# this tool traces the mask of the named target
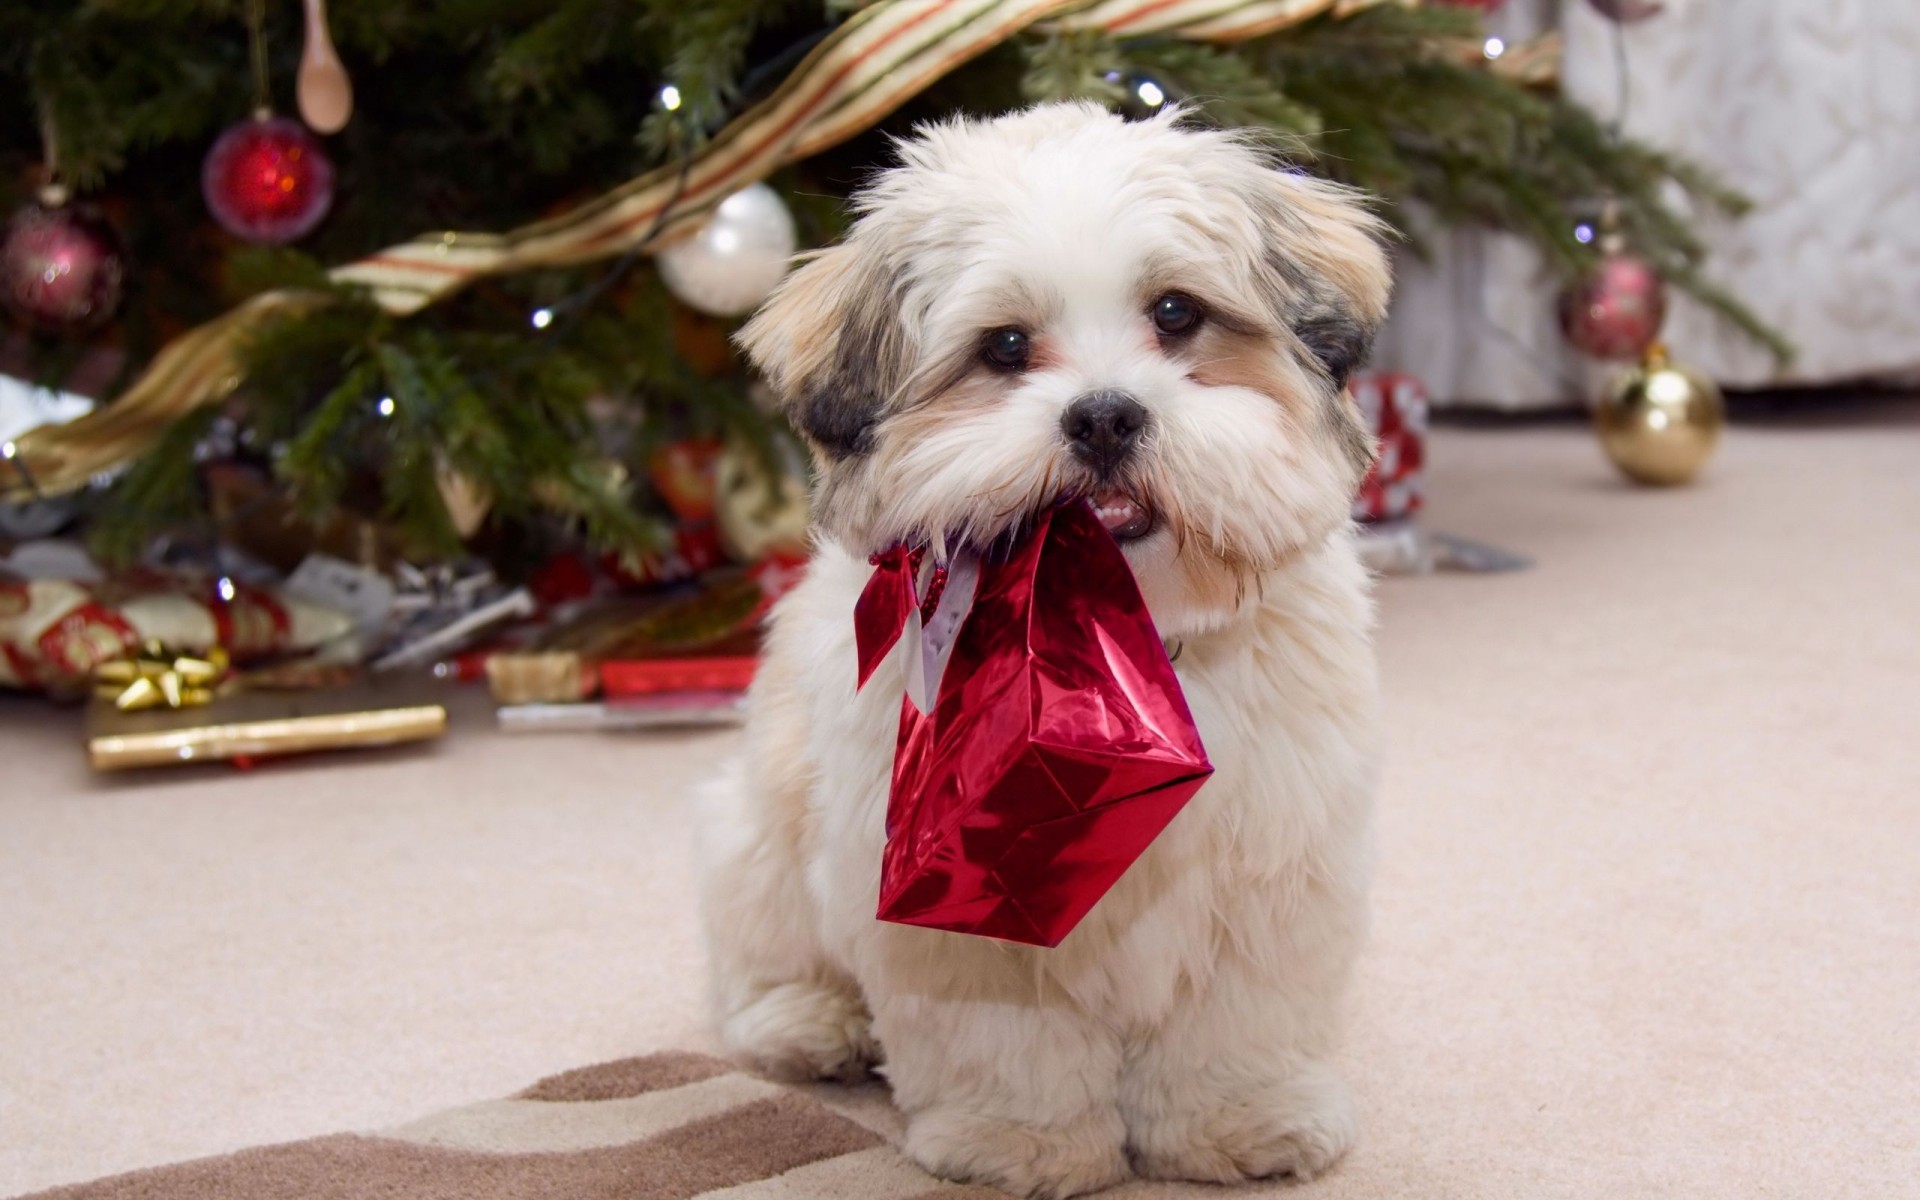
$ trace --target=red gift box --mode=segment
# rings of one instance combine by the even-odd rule
[[[1411,375],[1383,372],[1361,372],[1354,377],[1349,389],[1378,441],[1378,458],[1360,488],[1353,505],[1353,519],[1364,522],[1386,521],[1412,516],[1423,503],[1423,473],[1428,426],[1429,400],[1421,382]]]
[[[903,699],[889,802],[878,915],[880,919],[1049,947],[1060,943],[1213,772],[1166,652],[1122,553],[1086,504],[1076,502],[1041,516],[1034,531],[1002,557],[956,559],[942,576],[924,570],[923,552],[898,550],[882,555],[855,612],[862,684],[897,641],[908,659],[908,695]]]
[[[759,660],[751,655],[716,655],[718,656],[606,661],[599,664],[599,680],[608,697],[631,697],[673,692],[698,692],[745,691],[752,681]]]

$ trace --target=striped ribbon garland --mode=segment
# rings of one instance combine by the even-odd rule
[[[688,164],[683,189],[678,164],[659,167],[557,217],[502,233],[446,232],[426,234],[330,271],[333,281],[365,287],[378,305],[399,316],[417,312],[482,277],[577,264],[619,255],[653,235],[656,247],[686,235],[725,197],[787,164],[818,153],[863,131],[952,70],[1031,26],[1228,42],[1263,35],[1328,12],[1340,15],[1389,0],[883,0],[861,9],[829,34],[770,96],[722,128]],[[0,465],[0,496],[68,491],[143,452],[181,415],[229,395],[241,383],[239,347],[246,333],[271,317],[325,303],[325,295],[277,290],[260,295],[171,341],[116,401],[67,424],[37,428],[18,439],[12,472]]]

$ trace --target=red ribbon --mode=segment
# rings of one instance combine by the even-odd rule
[[[862,688],[900,637],[914,602],[914,581],[924,557],[924,549],[897,545],[869,558],[876,569],[855,605],[855,625],[858,665],[857,689]]]

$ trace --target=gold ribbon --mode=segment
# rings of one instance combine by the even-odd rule
[[[215,698],[216,687],[228,672],[229,658],[224,650],[215,646],[204,658],[168,653],[160,643],[150,641],[139,651],[124,659],[102,664],[95,670],[96,694],[124,712],[163,707],[174,709],[207,705]]]
[[[400,316],[419,311],[485,276],[606,259],[632,249],[653,234],[656,248],[686,236],[725,197],[790,162],[806,158],[861,132],[952,70],[1036,23],[1074,30],[1103,30],[1116,36],[1159,35],[1225,43],[1263,35],[1329,12],[1339,17],[1380,3],[1418,0],[882,0],[860,10],[832,31],[770,96],[722,128],[687,166],[684,187],[678,163],[651,170],[559,216],[500,233],[444,232],[426,234],[330,271],[334,282],[364,286],[380,306]],[[190,411],[223,398],[239,385],[238,346],[247,333],[275,315],[303,311],[328,301],[324,294],[276,291],[264,293],[173,340],[115,401],[67,424],[38,427],[16,439],[16,462],[0,461],[0,498],[69,491],[147,449],[168,426]]]

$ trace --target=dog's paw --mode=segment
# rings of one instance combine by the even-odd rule
[[[1142,1177],[1156,1179],[1227,1183],[1283,1175],[1308,1180],[1332,1166],[1353,1143],[1358,1123],[1347,1087],[1330,1069],[1311,1063],[1278,1083],[1204,1095],[1183,1112],[1168,1113],[1131,1131],[1134,1167]]]
[[[1065,1125],[1042,1128],[983,1116],[955,1108],[935,1107],[914,1115],[910,1120],[904,1149],[927,1170],[950,1180],[991,1185],[1036,1200],[1059,1200],[1108,1187],[1129,1178],[1130,1172],[1124,1149],[1124,1126],[1112,1111],[1099,1112]]]
[[[726,1019],[721,1034],[733,1052],[758,1071],[776,1079],[799,1082],[830,1078],[850,1083],[862,1079],[879,1059],[879,1048],[870,1031],[870,1015],[859,997],[849,991],[818,983],[790,983],[773,987]]]

